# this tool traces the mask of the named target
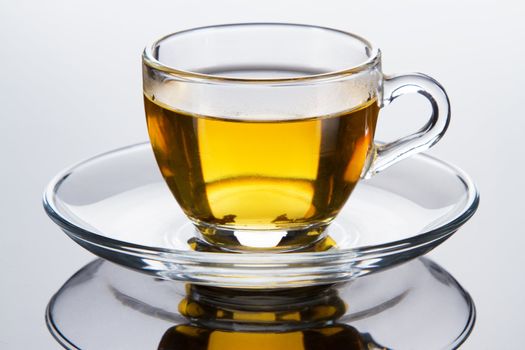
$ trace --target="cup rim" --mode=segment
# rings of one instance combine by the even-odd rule
[[[333,79],[355,74],[369,69],[379,64],[381,56],[380,50],[373,45],[367,40],[360,36],[350,32],[332,28],[316,25],[279,22],[250,22],[246,23],[235,23],[214,25],[197,27],[179,31],[168,34],[152,42],[145,47],[142,56],[142,60],[145,65],[156,70],[167,73],[180,79],[186,81],[215,84],[239,83],[260,84],[301,84]],[[343,34],[359,41],[369,50],[369,58],[359,64],[345,68],[324,73],[299,76],[300,77],[266,78],[254,78],[232,77],[210,74],[201,73],[180,69],[164,64],[157,59],[154,54],[156,48],[165,40],[175,36],[208,29],[230,27],[244,27],[247,26],[284,26],[308,28],[336,33]]]

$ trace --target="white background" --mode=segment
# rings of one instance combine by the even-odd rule
[[[475,217],[453,237],[430,255],[451,272],[472,295],[478,308],[478,322],[464,349],[520,349],[524,343],[525,308],[523,290],[523,218],[523,187],[524,157],[522,137],[525,124],[523,101],[525,12],[519,1],[365,1],[301,0],[229,1],[225,0],[193,1],[113,1],[0,0],[0,272],[0,349],[58,349],[44,325],[44,312],[47,301],[66,279],[94,257],[71,241],[46,217],[41,207],[41,191],[54,174],[74,162],[104,151],[147,139],[141,92],[140,53],[147,42],[166,33],[197,26],[231,22],[278,21],[317,24],[355,32],[369,39],[382,49],[384,72],[418,71],[430,74],[446,87],[452,103],[453,120],[446,136],[430,153],[461,167],[475,179],[482,193],[481,207]],[[417,128],[425,117],[410,117],[424,109],[424,102],[407,98],[386,109],[381,117],[382,135],[393,137]]]

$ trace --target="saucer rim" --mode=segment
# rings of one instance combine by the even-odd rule
[[[55,201],[55,193],[61,185],[75,170],[92,162],[109,156],[113,156],[123,153],[132,152],[145,147],[151,147],[148,141],[104,152],[79,162],[59,172],[48,184],[43,195],[43,206],[48,216],[70,236],[70,234],[90,244],[95,244],[127,253],[154,256],[158,259],[158,254],[178,255],[182,254],[196,262],[201,261],[200,257],[207,256],[203,261],[209,262],[214,255],[218,262],[225,262],[225,258],[229,256],[237,262],[245,256],[250,261],[259,258],[264,258],[271,255],[274,260],[280,256],[287,256],[287,262],[290,255],[294,255],[295,262],[300,263],[303,259],[310,262],[317,257],[324,261],[336,258],[340,262],[343,256],[350,255],[346,257],[356,261],[363,255],[383,255],[401,250],[409,249],[441,239],[451,235],[473,216],[479,206],[480,194],[475,184],[468,174],[458,167],[435,157],[423,153],[412,156],[411,160],[420,158],[424,161],[431,162],[445,168],[456,176],[465,186],[466,201],[462,209],[457,209],[457,215],[437,227],[419,233],[410,237],[379,244],[321,252],[303,252],[280,254],[269,252],[261,252],[245,254],[231,253],[201,252],[148,246],[107,237],[83,227],[81,222],[75,223],[62,214]]]

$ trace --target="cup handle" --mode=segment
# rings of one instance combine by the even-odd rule
[[[431,105],[432,111],[431,115],[427,123],[417,132],[392,142],[384,144],[375,144],[375,156],[371,165],[365,175],[365,178],[369,178],[401,160],[410,156],[428,149],[441,139],[449,125],[450,119],[450,106],[448,97],[443,87],[434,79],[426,75],[419,73],[413,73],[404,75],[386,76],[383,81],[383,92],[382,107],[387,106],[400,96],[406,94],[413,93],[417,93],[427,98]]]

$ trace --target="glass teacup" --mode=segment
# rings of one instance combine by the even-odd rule
[[[295,250],[313,244],[324,236],[328,225],[334,220],[360,179],[368,177],[413,154],[427,149],[439,140],[448,126],[450,112],[447,94],[436,81],[422,74],[386,76],[381,71],[380,51],[364,39],[353,34],[333,29],[307,25],[268,23],[222,25],[198,28],[167,35],[147,46],[143,55],[144,100],[150,140],[162,175],[182,209],[207,242],[227,250]],[[387,144],[374,144],[374,135],[379,110],[404,93],[419,93],[430,101],[432,113],[426,125],[416,133]]]

